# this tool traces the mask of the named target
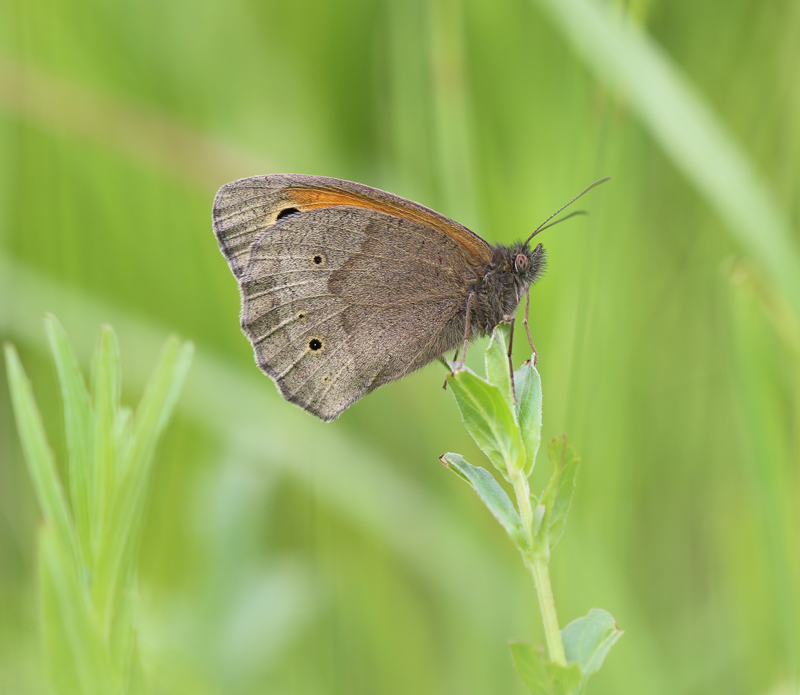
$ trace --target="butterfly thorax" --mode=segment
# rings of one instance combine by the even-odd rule
[[[546,254],[540,243],[531,252],[525,244],[520,243],[509,247],[500,245],[494,247],[491,261],[477,270],[475,281],[468,287],[467,298],[471,292],[475,296],[471,320],[473,337],[489,334],[505,317],[514,315],[521,299],[530,285],[536,282],[544,272],[546,264]]]

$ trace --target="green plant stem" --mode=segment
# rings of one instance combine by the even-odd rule
[[[547,558],[540,554],[534,554],[526,563],[532,574],[535,584],[547,642],[550,659],[553,663],[563,666],[567,665],[566,657],[557,617],[549,574]]]
[[[548,569],[549,549],[537,550],[534,545],[533,516],[528,480],[522,471],[509,471],[514,488],[527,542],[527,547],[524,557],[525,564],[531,572],[535,586],[547,642],[549,655],[552,662],[566,667],[566,657],[558,621]]]

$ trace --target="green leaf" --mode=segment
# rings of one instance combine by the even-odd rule
[[[580,460],[577,456],[573,447],[567,443],[566,435],[553,439],[548,448],[549,455],[553,468],[550,479],[542,497],[542,501],[546,508],[544,525],[546,532],[548,547],[552,548],[559,541],[564,529],[567,515],[574,495],[575,481]]]
[[[131,408],[124,406],[120,406],[116,413],[114,426],[115,430],[114,434],[116,446],[116,452],[115,457],[118,467],[123,460],[125,460],[127,450],[130,445],[132,436],[133,414]],[[115,475],[119,476],[119,471],[117,470]]]
[[[137,613],[136,613],[138,593],[136,589],[136,578],[133,574],[122,588],[118,595],[107,636],[108,651],[112,664],[125,681],[129,682],[138,663],[139,657],[137,649]],[[133,691],[130,687],[128,695],[132,695]]]
[[[40,589],[44,645],[47,656],[49,679],[58,695],[71,695],[78,693],[89,695],[122,695],[123,689],[119,678],[114,674],[102,636],[94,620],[87,593],[76,574],[74,562],[49,526],[44,526],[39,534]]]
[[[514,374],[517,402],[517,417],[522,438],[526,452],[526,459],[524,472],[529,477],[534,467],[541,441],[542,417],[542,389],[540,375],[531,361],[526,361]]]
[[[12,398],[25,457],[46,522],[40,534],[39,553],[43,637],[49,676],[56,694],[112,695],[133,692],[137,660],[134,602],[136,550],[145,516],[144,510],[154,449],[174,405],[191,359],[192,347],[173,338],[168,341],[135,415],[120,406],[120,358],[113,329],[103,327],[93,365],[93,404],[65,332],[54,317],[46,317],[46,329],[57,367],[63,400],[71,471],[81,483],[73,490],[73,503],[86,518],[85,530],[98,547],[96,561],[87,568],[85,546],[78,538],[29,382],[13,346],[7,345],[5,351]]]
[[[539,534],[545,518],[546,508],[544,504],[533,494],[531,494],[532,523],[532,527],[531,531],[534,538]]]
[[[108,512],[108,522],[102,538],[96,569],[96,580],[93,586],[93,596],[102,624],[107,625],[133,566],[139,537],[144,520],[144,510],[153,454],[157,441],[174,405],[190,364],[193,350],[191,343],[182,344],[174,336],[166,342],[159,362],[146,387],[132,424],[132,434],[125,458],[121,463],[118,482]]]
[[[10,344],[5,344],[5,355],[13,408],[25,458],[41,510],[48,523],[52,525],[60,543],[72,553],[77,566],[82,566],[82,554],[52,451],[49,446],[39,410],[36,405],[31,386],[14,347]]]
[[[554,695],[577,695],[582,692],[584,681],[579,668],[574,664],[563,666],[549,662],[545,667],[547,674],[552,686]]]
[[[534,695],[551,695],[553,690],[545,668],[546,662],[546,657],[543,650],[522,642],[511,642],[510,647],[514,664],[523,682]]]
[[[567,625],[561,632],[568,663],[577,664],[585,678],[598,671],[611,648],[623,634],[611,614],[604,610],[593,607],[586,616],[575,620]]]
[[[577,665],[560,666],[549,661],[543,650],[521,642],[511,642],[510,646],[515,666],[521,678],[533,695],[575,695],[580,692],[582,681],[581,673]]]
[[[524,465],[525,451],[512,407],[504,397],[498,387],[479,377],[466,367],[448,376],[448,382],[451,386],[465,425],[476,443],[498,469],[504,471],[511,467],[520,467]]]
[[[494,330],[485,352],[485,364],[487,380],[499,389],[512,411],[516,415],[514,396],[511,384],[511,370],[508,355],[510,331],[510,323],[500,323]]]
[[[62,326],[53,315],[45,315],[45,328],[57,370],[64,412],[64,422],[68,459],[68,489],[77,532],[86,558],[90,555],[90,523],[92,516],[89,502],[93,498],[92,441],[93,415],[89,394],[76,357]]]
[[[109,325],[103,325],[101,330],[92,365],[92,392],[94,404],[94,439],[93,444],[94,466],[94,495],[90,502],[94,521],[92,537],[94,554],[98,553],[100,543],[105,531],[105,526],[109,507],[118,476],[117,465],[116,419],[119,406],[121,382],[121,370],[119,350],[115,333]]]
[[[510,498],[496,480],[486,469],[469,464],[460,454],[452,453],[446,453],[440,459],[444,465],[455,473],[472,487],[489,510],[505,529],[518,549],[524,549],[526,544],[521,519]]]

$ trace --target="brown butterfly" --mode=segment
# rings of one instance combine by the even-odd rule
[[[239,284],[242,303],[241,328],[252,344],[258,366],[274,380],[284,398],[324,420],[331,421],[357,400],[380,386],[404,376],[463,344],[462,364],[469,340],[489,334],[500,322],[512,320],[521,298],[545,270],[546,254],[541,244],[529,250],[529,242],[557,213],[549,218],[525,241],[509,246],[491,245],[470,230],[424,206],[371,187],[334,178],[289,174],[250,177],[224,185],[216,195],[213,208],[213,226],[220,248]]]

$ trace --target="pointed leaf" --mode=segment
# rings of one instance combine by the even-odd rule
[[[526,361],[514,374],[517,400],[517,416],[522,437],[526,452],[525,475],[530,476],[535,464],[536,457],[541,443],[542,415],[542,389],[540,375],[531,361]]]
[[[126,453],[126,460],[120,463],[119,478],[109,510],[107,527],[103,535],[97,562],[95,582],[93,586],[94,601],[105,626],[113,615],[113,608],[125,583],[129,571],[133,564],[143,521],[147,490],[154,449],[174,405],[191,361],[193,348],[190,342],[182,344],[173,336],[167,341],[160,360],[148,382],[133,421],[131,440]]]
[[[531,506],[533,518],[532,521],[532,529],[531,529],[534,539],[538,536],[541,530],[543,522],[545,517],[546,509],[545,505],[533,494],[531,494]]]
[[[70,494],[71,507],[75,520],[76,530],[82,544],[84,555],[88,557],[89,543],[89,531],[91,515],[89,501],[92,495],[92,409],[89,394],[77,360],[69,342],[66,332],[55,317],[48,314],[45,318],[45,326],[48,339],[55,363],[59,381],[64,413],[64,424],[68,458],[68,487]]]
[[[115,457],[118,464],[125,459],[127,448],[129,445],[132,434],[133,416],[131,409],[125,406],[120,406],[117,411],[115,418],[115,433],[114,431],[116,451]]]
[[[6,344],[5,353],[9,385],[18,431],[27,465],[42,512],[48,523],[52,525],[60,543],[72,553],[79,567],[82,555],[71,515],[58,473],[53,453],[49,446],[39,410],[36,405],[30,382],[25,373],[15,348],[10,344]]]
[[[509,467],[520,467],[524,465],[525,452],[512,408],[496,386],[481,378],[467,368],[463,368],[457,372],[448,376],[448,382],[451,386],[465,425],[476,443],[498,469],[504,472]]]
[[[555,451],[552,457],[554,461],[560,461],[561,473],[560,480],[553,500],[548,532],[550,540],[550,547],[554,546],[560,538],[564,529],[567,515],[572,503],[580,460],[577,456],[574,447],[568,443],[565,436],[553,442]]]
[[[611,614],[602,609],[592,608],[586,616],[575,620],[569,624],[561,631],[568,662],[578,665],[582,673],[586,677],[598,671],[610,649],[622,635],[623,631],[619,628]]]
[[[546,507],[546,518],[545,525],[549,547],[553,547],[559,540],[564,529],[568,512],[574,495],[575,481],[580,460],[576,455],[574,448],[567,443],[566,436],[563,435],[551,441],[548,451],[553,467],[549,483],[543,495],[542,500]]]
[[[516,414],[514,396],[511,384],[511,370],[508,355],[510,332],[510,323],[500,323],[494,330],[485,352],[485,364],[487,380],[498,388],[511,409],[512,413]]]
[[[440,459],[444,465],[470,484],[489,510],[505,529],[516,546],[522,550],[525,546],[524,533],[520,517],[510,498],[496,480],[486,469],[469,464],[460,454],[452,453],[446,453]]]
[[[94,553],[98,552],[100,540],[104,536],[107,512],[118,475],[116,456],[116,418],[119,405],[121,382],[121,370],[119,350],[115,333],[110,326],[104,325],[101,330],[92,365],[92,393],[94,405],[93,451],[95,484],[93,497],[90,501],[91,507],[91,515],[94,521],[92,532]]]

